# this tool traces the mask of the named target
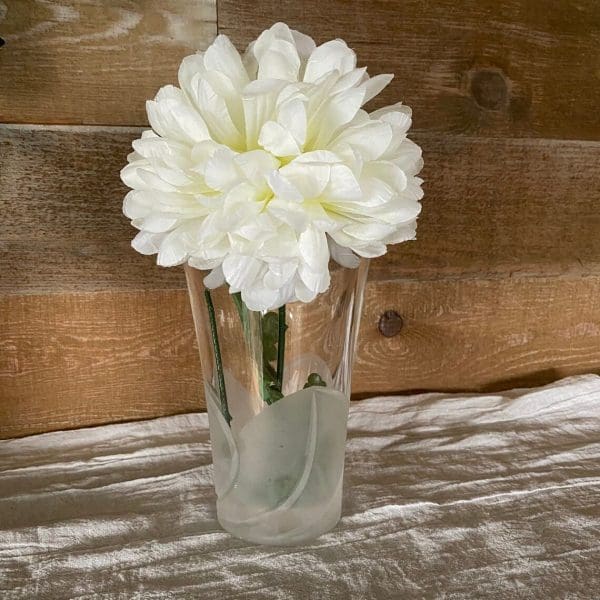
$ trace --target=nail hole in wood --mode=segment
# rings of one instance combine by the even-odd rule
[[[378,327],[381,334],[386,337],[393,337],[400,333],[403,326],[403,319],[395,310],[388,310],[381,315],[379,320]]]

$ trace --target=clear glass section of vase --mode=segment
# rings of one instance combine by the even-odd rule
[[[208,291],[203,284],[204,272],[185,267],[200,354],[211,437],[218,520],[227,531],[239,538],[263,544],[294,545],[315,538],[334,527],[340,518],[347,416],[349,405],[352,366],[369,261],[363,260],[355,270],[331,264],[331,286],[311,303],[297,302],[265,314],[248,310],[238,294],[231,294],[226,286]]]

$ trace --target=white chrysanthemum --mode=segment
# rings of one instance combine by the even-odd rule
[[[414,238],[422,193],[419,172],[422,165],[420,148],[405,137],[411,124],[411,109],[398,103],[369,114],[360,108],[390,82],[392,75],[368,76],[365,68],[356,68],[356,54],[341,40],[333,40],[316,47],[312,39],[278,22],[250,45],[242,59],[227,37],[220,35],[206,51],[184,58],[179,71],[179,88],[166,85],[146,107],[151,128],[133,143],[134,150],[120,176],[131,189],[125,198],[123,212],[140,231],[131,244],[142,254],[158,254],[157,263],[166,267],[186,263],[211,272],[204,281],[211,288],[227,282],[232,293],[239,291],[250,310],[268,310],[296,300],[307,302],[329,287],[329,257],[346,266],[356,266],[359,257],[375,257],[386,253],[386,245]]]

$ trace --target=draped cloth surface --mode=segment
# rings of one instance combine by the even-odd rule
[[[375,398],[353,403],[349,419],[343,517],[337,528],[312,543],[290,548],[256,546],[236,539],[221,530],[216,520],[207,415],[192,414],[0,441],[0,599],[89,598],[545,598],[600,598],[600,378],[592,375],[569,378],[543,388],[482,395],[434,394]]]

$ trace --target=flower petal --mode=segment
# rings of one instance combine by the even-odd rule
[[[188,247],[186,243],[185,237],[180,234],[177,230],[172,231],[162,240],[157,258],[157,265],[167,267],[183,264],[188,259]]]
[[[234,158],[235,154],[227,148],[223,147],[215,152],[206,164],[205,177],[207,185],[214,190],[227,190],[240,181],[240,175],[235,163]]]
[[[165,86],[158,91],[155,100],[147,101],[146,106],[149,121],[153,129],[162,137],[171,138],[186,144],[191,144],[211,138],[203,118],[190,104],[181,90],[172,86]]]
[[[371,222],[367,223],[357,223],[344,227],[344,232],[360,240],[371,241],[377,241],[393,233],[395,227],[384,223]]]
[[[301,150],[296,140],[290,131],[275,121],[267,121],[262,127],[259,135],[258,142],[264,149],[273,154],[280,157],[294,156],[299,154]]]
[[[312,53],[315,49],[316,45],[313,39],[309,36],[305,34],[298,31],[292,29],[291,32],[292,37],[297,49],[297,51],[301,59],[306,60]]]
[[[366,74],[366,66],[361,68],[354,69],[338,79],[332,89],[332,93],[336,93],[347,89],[356,86],[364,81]]]
[[[356,152],[360,154],[361,158],[365,161],[375,160],[383,155],[388,148],[392,139],[392,129],[390,125],[381,121],[369,120],[356,126],[350,127],[343,130],[331,142],[330,147],[335,151],[341,151],[344,146],[349,146]]]
[[[212,269],[210,273],[204,277],[203,282],[205,286],[209,289],[214,289],[219,287],[225,283],[225,278],[221,264],[220,265]]]
[[[329,250],[326,235],[315,228],[309,227],[298,237],[298,249],[303,260],[309,267],[315,271],[326,270],[329,259]]]
[[[296,189],[300,192],[302,198],[309,199],[319,197],[329,182],[331,167],[328,163],[309,162],[296,159],[281,169],[280,170],[281,175]],[[307,155],[303,155],[299,158],[302,158]]]
[[[397,149],[395,153],[390,155],[390,157],[396,165],[408,175],[414,175],[420,171],[423,165],[421,148],[416,144],[410,140],[406,139]]]
[[[331,238],[329,236],[328,241],[331,257],[335,261],[342,266],[348,268],[356,268],[360,263],[360,259],[348,248],[341,246]]]
[[[180,219],[178,215],[166,213],[152,213],[145,217],[138,219],[133,219],[131,223],[134,227],[138,228],[150,233],[165,233],[170,231],[179,223]]]
[[[279,124],[291,134],[299,147],[303,146],[305,142],[307,133],[307,121],[306,106],[304,101],[297,97],[293,97],[279,105],[278,114],[277,120]]]
[[[249,310],[265,312],[276,306],[278,307],[286,302],[285,299],[283,302],[279,300],[280,296],[278,290],[270,289],[264,286],[258,285],[250,288],[246,288],[242,290],[242,300],[245,303]]]
[[[284,40],[278,39],[271,42],[269,46],[258,59],[258,79],[279,79],[289,81],[297,81],[301,63],[298,53],[294,44]]]
[[[309,133],[307,141],[307,145],[314,149],[325,148],[334,136],[339,128],[349,123],[355,117],[363,102],[365,93],[365,89],[357,88],[350,88],[331,97],[317,114],[309,119]]]
[[[354,69],[356,65],[356,54],[347,45],[343,40],[337,39],[325,43],[317,47],[312,53],[308,59],[305,71],[304,78],[304,82],[314,82],[324,75],[336,70],[340,75],[344,75]]]
[[[280,163],[274,156],[260,149],[258,149],[235,155],[234,160],[236,164],[249,182],[258,187],[266,186],[267,177],[279,167]]]
[[[295,187],[291,181],[284,176],[281,171],[273,171],[268,176],[268,182],[276,197],[286,201],[301,201],[303,197],[302,193]]]
[[[197,86],[197,99],[200,112],[210,132],[212,139],[233,149],[239,150],[243,148],[243,137],[234,124],[232,120],[226,103],[224,99],[216,93],[210,84],[206,79],[199,79]]]
[[[141,231],[133,238],[131,245],[136,251],[144,255],[150,255],[158,253],[161,241],[165,238],[165,234],[154,234],[147,232]]]
[[[275,217],[295,230],[301,232],[305,230],[310,222],[308,213],[296,202],[284,200],[280,198],[275,198],[268,204],[267,211]]]
[[[198,52],[198,53],[191,55],[185,57],[182,61],[178,71],[178,81],[182,90],[187,93],[190,98],[194,98],[195,88],[195,83],[198,77],[200,77],[204,75],[206,71],[204,64],[204,52]]]
[[[142,157],[149,159],[156,158],[161,159],[171,165],[176,165],[182,167],[190,166],[189,153],[189,146],[176,141],[158,136],[155,133],[153,137],[145,136],[132,142],[133,149]]]
[[[204,54],[204,65],[207,70],[214,70],[222,73],[240,90],[249,82],[249,78],[240,56],[238,52],[226,35],[219,34]]]
[[[256,80],[251,83],[244,89],[243,100],[243,107],[246,129],[246,145],[247,149],[254,149],[258,147],[258,139],[263,125],[266,121],[273,120],[278,94],[286,83],[278,80]]]
[[[223,262],[223,272],[226,280],[230,285],[232,292],[243,290],[250,288],[265,267],[261,261],[251,256],[235,255],[228,255]]]
[[[337,199],[346,200],[361,200],[362,192],[359,182],[350,168],[344,164],[335,164],[331,166],[330,179],[327,188],[324,192],[324,196],[328,201]]]
[[[295,281],[295,287],[294,291],[296,296],[299,301],[306,303],[312,302],[314,300],[318,293],[317,291],[308,287],[302,280],[299,279]]]
[[[363,100],[363,104],[366,103],[377,95],[391,82],[394,76],[393,74],[380,74],[368,79],[362,84],[365,88],[365,95]]]
[[[269,264],[268,271],[264,277],[264,283],[265,287],[275,290],[279,289],[287,285],[294,276],[297,269],[297,261],[282,261]]]

